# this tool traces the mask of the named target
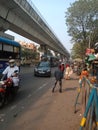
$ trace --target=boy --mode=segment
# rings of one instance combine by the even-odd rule
[[[54,72],[55,80],[56,80],[55,83],[54,88],[53,86],[52,92],[54,92],[54,90],[57,84],[58,81],[60,86],[59,92],[61,93],[62,91],[62,81],[63,75],[61,69],[61,65],[59,65],[57,70]]]

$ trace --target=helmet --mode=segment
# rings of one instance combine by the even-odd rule
[[[13,59],[9,60],[9,64],[11,68],[12,67],[15,65],[15,61],[16,60]]]
[[[14,59],[10,59],[9,62],[10,63],[12,63],[16,61]]]

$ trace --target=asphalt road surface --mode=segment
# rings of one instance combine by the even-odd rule
[[[78,130],[81,118],[80,116],[81,110],[79,105],[78,107],[78,111],[75,115],[74,112],[73,107],[75,100],[77,92],[78,83],[77,76],[76,78],[73,74],[72,79],[73,80],[67,80],[63,79],[63,92],[59,94],[59,86],[58,84],[54,93],[51,92],[54,82],[54,78],[52,73],[52,77],[48,78],[49,77],[34,77],[33,72],[33,67],[23,67],[21,71],[21,76],[20,89],[15,99],[11,102],[5,105],[3,109],[0,110],[0,130]],[[55,68],[52,68],[52,72],[54,72]]]

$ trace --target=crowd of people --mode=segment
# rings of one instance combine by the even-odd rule
[[[54,91],[56,86],[59,81],[60,90],[59,88],[59,91],[61,94],[62,90],[62,79],[64,79],[68,80],[72,77],[70,77],[73,72],[73,70],[70,63],[66,63],[65,65],[62,61],[62,63],[60,63],[58,67],[55,71],[54,73],[55,81],[54,86],[52,90],[53,93]]]
[[[58,68],[57,69],[54,74],[55,80],[56,80],[54,86],[52,90],[53,93],[54,91],[54,90],[57,84],[58,81],[60,86],[59,92],[62,92],[62,79],[69,80],[71,79],[71,75],[74,73],[75,73],[79,76],[80,76],[79,80],[83,75],[87,74],[88,78],[91,74],[94,78],[95,77],[97,84],[98,82],[98,59],[97,61],[98,57],[98,42],[97,44],[96,42],[95,47],[94,49],[91,49],[91,54],[87,55],[86,56],[84,61],[80,62],[70,63],[71,62],[63,63],[63,62],[59,64]]]

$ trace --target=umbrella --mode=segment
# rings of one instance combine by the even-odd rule
[[[96,59],[95,55],[94,54],[90,54],[89,57],[88,61],[92,61]]]

